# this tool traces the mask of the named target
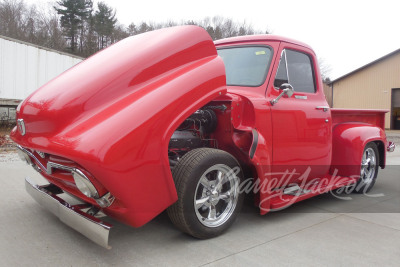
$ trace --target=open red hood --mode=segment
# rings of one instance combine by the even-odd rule
[[[65,158],[78,164],[92,175],[105,188],[115,196],[124,208],[143,211],[119,217],[131,225],[140,226],[158,214],[177,199],[176,191],[170,169],[168,155],[168,144],[173,133],[182,122],[194,112],[212,100],[227,92],[225,70],[222,59],[218,56],[212,40],[205,30],[196,26],[184,26],[159,30],[127,38],[100,52],[60,75],[31,94],[21,105],[17,117],[25,126],[26,134],[14,128],[11,134],[13,140],[26,149],[35,150]],[[151,186],[151,193],[134,194],[131,190],[140,188],[144,181]]]
[[[83,124],[97,123],[97,119],[92,123],[93,117],[101,115],[101,119],[115,113],[133,103],[141,100],[144,96],[151,94],[176,77],[200,65],[217,57],[216,49],[209,35],[202,28],[186,26],[159,30],[127,38],[98,53],[63,73],[40,88],[29,96],[22,104],[18,117],[24,119],[27,133],[31,136],[51,136]],[[143,113],[143,110],[135,110],[139,113]],[[171,96],[177,92],[171,91]]]

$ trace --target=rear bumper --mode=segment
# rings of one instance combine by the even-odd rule
[[[389,152],[393,152],[395,149],[395,143],[393,142],[388,142],[387,151]]]
[[[28,176],[25,180],[25,184],[27,192],[41,205],[52,212],[56,216],[63,222],[69,226],[82,234],[97,244],[108,249],[112,248],[108,244],[109,233],[113,225],[108,224],[93,216],[92,216],[82,210],[90,207],[90,205],[83,204],[77,205],[71,205],[61,198],[56,195],[62,193],[64,193],[58,188],[50,185],[40,186],[32,182]]]

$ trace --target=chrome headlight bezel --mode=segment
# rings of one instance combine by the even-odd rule
[[[79,190],[86,196],[91,198],[95,198],[95,199],[99,197],[98,191],[92,183],[86,176],[83,172],[78,169],[73,169],[72,171],[72,175],[74,179],[76,185]]]

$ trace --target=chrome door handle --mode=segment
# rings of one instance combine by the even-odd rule
[[[319,110],[324,110],[322,111],[327,112],[329,110],[329,106],[317,106],[316,109]]]

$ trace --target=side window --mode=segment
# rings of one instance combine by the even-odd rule
[[[315,93],[316,89],[314,79],[313,69],[311,60],[309,56],[303,53],[291,50],[285,50],[282,54],[280,62],[274,84],[275,87],[279,87],[282,83],[288,82],[294,87],[294,91],[298,92]]]
[[[286,52],[284,49],[282,52],[280,61],[275,79],[274,84],[275,87],[278,88],[283,84],[286,83],[288,83],[288,74],[286,64],[287,66],[286,59]]]

